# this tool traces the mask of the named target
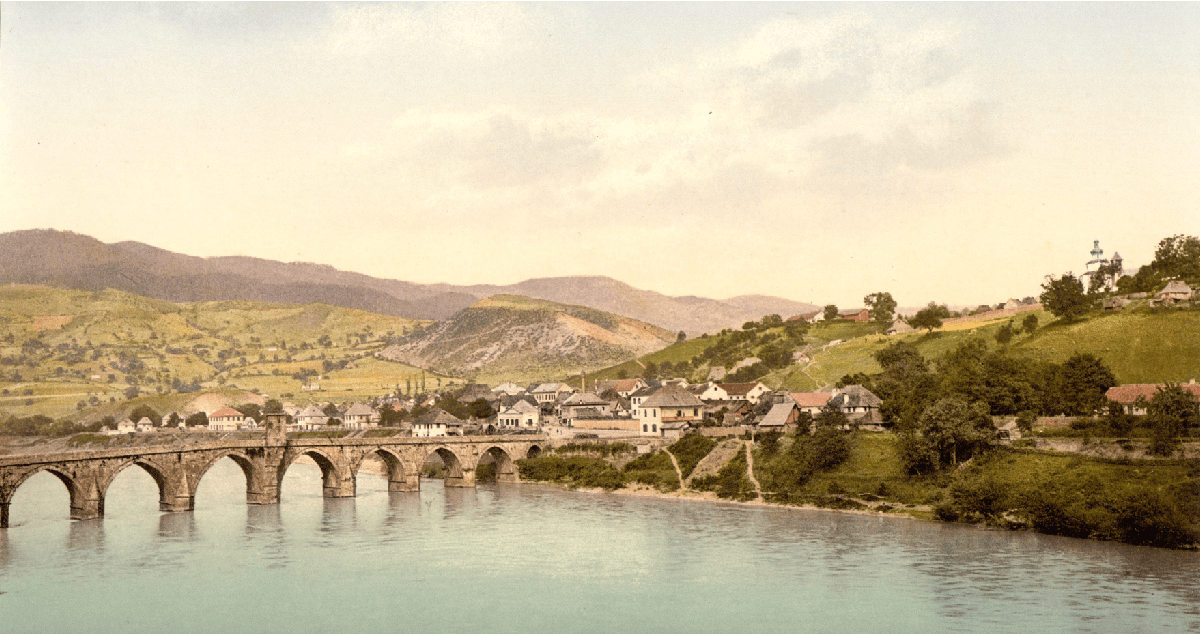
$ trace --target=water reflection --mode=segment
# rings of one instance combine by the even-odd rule
[[[196,538],[196,529],[195,516],[193,512],[177,512],[173,513],[160,513],[158,521],[158,530],[157,535],[160,539],[170,542],[190,542]]]
[[[388,532],[398,529],[407,522],[420,516],[422,507],[421,494],[417,492],[388,492],[387,507],[382,526]]]
[[[66,546],[68,550],[76,551],[103,552],[105,544],[105,538],[104,523],[102,519],[95,519],[91,520],[71,520],[66,540]]]
[[[320,529],[321,533],[330,534],[342,531],[354,530],[357,526],[356,498],[322,498],[322,515]]]

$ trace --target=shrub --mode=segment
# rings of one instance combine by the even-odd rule
[[[712,451],[718,441],[698,434],[689,434],[678,440],[667,448],[676,458],[683,478],[689,477],[699,462]]]
[[[520,477],[525,480],[555,482],[568,484],[573,487],[589,487],[610,490],[618,488],[623,484],[621,474],[609,463],[601,459],[577,456],[565,458],[557,456],[545,456],[517,460]]]
[[[754,487],[746,476],[747,464],[744,452],[740,451],[724,466],[714,475],[692,481],[694,489],[715,491],[720,498],[744,501],[755,498]]]

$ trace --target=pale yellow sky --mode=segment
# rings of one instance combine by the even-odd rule
[[[505,284],[540,276],[600,274],[663,293],[720,297],[757,292],[819,303],[856,304],[869,292],[890,291],[903,306],[935,301],[970,304],[1037,294],[1044,274],[1082,271],[1094,238],[1132,264],[1148,263],[1159,239],[1177,233],[1198,234],[1201,193],[1201,45],[1198,4],[721,4],[95,4],[5,3],[0,6],[0,231],[45,227],[81,232],[108,242],[134,240],[193,255],[240,255],[319,262],[372,275],[422,282]]]

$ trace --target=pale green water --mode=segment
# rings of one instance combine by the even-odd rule
[[[424,481],[421,494],[388,494],[383,478],[360,476],[357,499],[323,501],[318,468],[299,464],[288,470],[279,507],[247,507],[242,472],[227,459],[205,475],[193,514],[159,514],[154,482],[137,468],[121,473],[108,493],[104,521],[69,522],[65,487],[52,476],[40,473],[20,488],[11,510],[14,525],[0,539],[0,632],[626,632],[1198,632],[1198,554],[877,517],[573,493],[532,485],[482,486],[476,490],[444,490],[439,481]]]

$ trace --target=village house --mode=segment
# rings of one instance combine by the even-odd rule
[[[866,322],[870,321],[870,316],[867,308],[861,308],[859,309],[847,309],[839,310],[837,319],[842,320],[856,322]]]
[[[585,408],[595,409],[603,415],[611,415],[612,411],[611,404],[593,393],[586,392],[584,393],[572,394],[556,406],[556,413],[560,418],[561,422],[570,426],[570,419],[574,418],[577,410]]]
[[[536,386],[529,392],[539,404],[544,406],[553,404],[559,401],[561,395],[565,393],[573,393],[575,389],[566,384],[562,383],[544,383]]]
[[[433,437],[462,435],[463,421],[441,409],[437,409],[413,422],[412,433],[413,437]]]
[[[155,423],[148,417],[143,416],[137,423],[136,428],[137,432],[151,432],[155,431]]]
[[[737,400],[748,401],[753,405],[758,403],[760,397],[769,391],[766,386],[758,382],[749,383],[723,383],[711,385],[699,398],[704,401]]]
[[[123,419],[116,424],[116,433],[136,433],[137,429],[136,423],[129,419]]]
[[[511,382],[504,382],[491,390],[496,394],[505,394],[511,396],[521,395],[525,393],[526,389]]]
[[[655,392],[662,387],[657,383],[653,386],[649,385],[634,392],[629,396],[631,410],[636,410],[644,401],[655,393]]]
[[[1167,283],[1164,288],[1154,294],[1154,300],[1161,303],[1173,303],[1187,301],[1196,297],[1196,292],[1183,281],[1174,280]]]
[[[635,411],[635,416],[639,422],[641,435],[661,436],[663,432],[662,426],[666,423],[680,423],[699,424],[703,419],[704,403],[687,391],[674,386],[669,386],[661,389],[641,403]]]
[[[237,410],[227,406],[219,409],[208,415],[208,429],[211,431],[219,431],[223,432],[232,431],[237,431],[240,425],[244,424],[247,417]]]
[[[836,407],[849,417],[870,419],[879,408],[881,404],[881,400],[871,392],[859,385],[849,385],[835,391],[829,402],[831,406]]]
[[[594,389],[597,394],[602,394],[611,389],[623,398],[629,398],[631,394],[639,390],[648,386],[645,380],[638,378],[632,379],[604,380],[598,380],[595,382]]]
[[[786,402],[774,404],[769,411],[757,425],[760,432],[782,432],[796,427],[800,411],[795,402],[790,399]]]
[[[365,429],[378,426],[378,422],[372,422],[372,416],[378,416],[373,408],[361,403],[355,403],[348,408],[342,415],[343,426],[348,429]]]
[[[785,321],[793,322],[802,321],[810,323],[816,323],[824,319],[823,311],[813,311],[811,312],[803,313],[790,317]]]
[[[724,401],[705,401],[704,416],[705,421],[716,422],[728,426],[741,424],[752,412],[752,405],[747,401],[735,401],[728,400]]]
[[[813,416],[819,414],[829,401],[833,395],[830,393],[822,393],[790,393],[790,395],[797,404],[799,411],[806,412]]]
[[[526,400],[519,400],[496,415],[496,423],[498,428],[505,431],[528,430],[536,430],[540,428],[540,409]]]
[[[1160,390],[1163,384],[1126,384],[1109,388],[1106,393],[1106,397],[1111,406],[1120,406],[1125,414],[1140,415],[1147,414],[1147,405],[1155,394]],[[1201,384],[1192,382],[1188,383],[1181,383],[1180,387],[1197,400],[1201,400]]]
[[[311,404],[292,417],[295,422],[291,427],[290,431],[314,431],[326,428],[328,418],[321,408]]]

